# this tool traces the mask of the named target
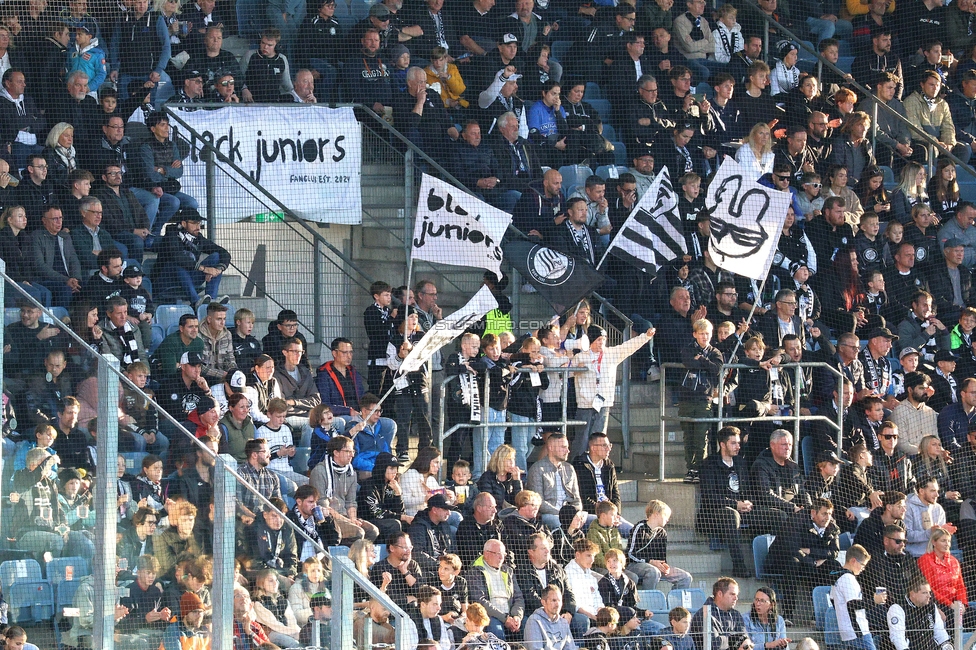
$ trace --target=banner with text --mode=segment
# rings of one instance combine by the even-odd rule
[[[434,177],[424,174],[419,194],[412,249],[413,258],[438,263],[488,269],[501,277],[500,266],[503,257],[501,241],[512,219],[510,215]]]
[[[197,199],[203,214],[206,207],[206,165],[201,156],[205,144],[212,144],[217,150],[299,216],[311,221],[327,223],[360,224],[362,219],[361,173],[362,126],[356,121],[352,108],[331,108],[313,105],[235,106],[213,110],[177,110],[178,116],[204,138],[206,143],[189,134],[182,133],[191,143],[191,153],[184,161],[184,173],[180,181],[184,191]],[[246,217],[275,210],[262,195],[249,189],[251,185],[234,170],[218,161],[217,165],[227,173],[215,173],[216,214],[218,222],[234,222]],[[182,126],[173,119],[174,132]]]

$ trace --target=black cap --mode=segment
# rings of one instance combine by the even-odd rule
[[[450,505],[442,494],[435,494],[430,497],[427,502],[427,508],[438,508],[448,510],[454,510],[454,507]]]
[[[873,338],[880,337],[886,338],[892,341],[900,339],[898,336],[893,334],[888,328],[884,327],[878,327],[873,330],[868,334],[867,339],[869,340]]]
[[[820,452],[817,457],[817,463],[824,462],[828,462],[840,465],[844,463],[836,454],[835,452],[828,450]]]
[[[180,361],[180,365],[202,365],[204,361],[201,355],[197,352],[190,351],[182,354]]]
[[[190,207],[180,210],[178,221],[195,222],[203,222],[203,218],[197,209]]]
[[[183,81],[199,77],[202,81],[205,76],[204,73],[197,69],[192,67],[183,70],[181,74]]]
[[[626,606],[620,606],[615,608],[619,615],[619,624],[622,625],[630,621],[637,616],[636,609]]]
[[[954,362],[959,359],[958,355],[954,354],[951,350],[939,350],[935,355],[935,362],[947,362],[951,361]]]
[[[123,278],[129,278],[140,277],[145,275],[140,266],[136,264],[127,265],[123,271]]]
[[[216,406],[215,400],[208,396],[203,396],[199,398],[196,409],[197,415],[202,415],[214,409]]]
[[[392,466],[399,467],[402,465],[399,461],[393,454],[386,452],[381,452],[376,457],[374,463],[374,467],[388,467]]]
[[[607,333],[605,329],[598,325],[590,325],[587,329],[587,336],[591,343],[602,336],[602,337],[606,337]]]

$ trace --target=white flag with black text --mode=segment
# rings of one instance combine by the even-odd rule
[[[608,255],[612,255],[631,265],[644,271],[658,264],[659,259],[670,260],[688,253],[682,230],[680,216],[677,212],[678,197],[673,188],[667,167],[663,167],[611,243],[598,268]]]
[[[706,209],[711,210],[709,248],[712,261],[721,269],[756,280],[762,280],[769,272],[792,198],[791,193],[760,185],[744,176],[740,165],[731,157],[727,157],[710,183],[706,199]]]

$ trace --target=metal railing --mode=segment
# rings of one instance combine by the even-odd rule
[[[117,517],[119,507],[113,460],[119,454],[120,418],[120,402],[110,396],[119,395],[121,385],[145,400],[161,420],[172,426],[173,436],[186,436],[194,451],[204,451],[214,459],[213,483],[214,501],[213,537],[213,624],[212,647],[216,650],[233,650],[235,535],[239,509],[238,497],[245,489],[265,508],[274,510],[274,505],[238,473],[236,460],[226,455],[216,455],[119,369],[119,360],[114,356],[101,354],[53,312],[35,300],[6,275],[6,263],[0,258],[0,303],[8,291],[40,311],[48,322],[61,330],[81,354],[91,359],[97,366],[97,453],[100,470],[92,488],[92,508],[95,514],[92,572],[94,580],[94,621],[91,631],[93,647],[105,650],[114,649],[116,629],[115,609],[119,599],[116,578],[118,570],[116,542]],[[350,578],[397,615],[402,616],[402,612],[364,576],[358,574]],[[328,549],[309,537],[303,529],[287,518],[283,518],[298,539],[310,542],[317,552],[329,557]],[[12,517],[5,512],[14,502],[3,497],[8,484],[0,480],[0,521],[9,526]],[[0,348],[6,331],[4,327],[0,332]],[[4,357],[0,355],[0,374],[3,370]],[[0,474],[5,461],[0,456]],[[199,511],[197,516],[206,517],[208,513]],[[336,597],[340,600],[348,595],[339,593]]]
[[[560,427],[563,435],[567,435],[568,427],[586,425],[585,421],[568,419],[567,410],[567,392],[570,373],[586,372],[587,368],[564,366],[548,368],[543,372],[550,373],[559,373],[561,377],[561,419],[557,421],[526,422],[526,423],[510,421],[495,423],[488,422],[488,409],[487,398],[482,408],[481,422],[477,424],[462,422],[454,425],[446,431],[444,430],[446,419],[446,386],[458,378],[455,376],[445,377],[439,385],[439,400],[436,439],[437,446],[443,453],[445,439],[462,429],[485,431],[492,427],[519,428]],[[488,459],[487,446],[487,435],[483,434],[481,440],[482,448],[481,452],[486,464]],[[489,395],[490,379],[486,373],[484,384],[484,395]],[[473,474],[478,475],[485,471],[485,467],[472,467]],[[528,374],[533,371],[518,367],[517,372]],[[442,475],[446,470],[446,463],[441,467]]]
[[[794,460],[798,460],[800,451],[800,422],[825,422],[836,432],[838,454],[843,448],[843,409],[839,409],[836,420],[832,420],[822,415],[804,415],[800,413],[802,378],[803,368],[821,368],[830,372],[837,380],[838,395],[842,395],[844,375],[831,365],[823,362],[806,362],[782,364],[776,367],[781,371],[790,370],[794,371],[794,380],[791,387],[793,391],[790,413],[757,417],[731,417],[724,414],[724,401],[721,397],[717,398],[717,416],[704,418],[695,417],[670,416],[667,412],[667,379],[669,369],[676,369],[683,373],[689,371],[682,363],[670,362],[661,364],[661,388],[659,402],[660,417],[659,432],[659,465],[658,480],[663,482],[666,478],[665,463],[665,452],[667,440],[667,423],[682,422],[715,423],[719,429],[727,423],[791,422],[793,426],[794,448]],[[744,364],[723,364],[719,376],[718,396],[724,395],[725,383],[729,370],[752,368]],[[680,385],[673,385],[670,390],[681,390]]]
[[[852,77],[846,83],[857,89],[865,98],[870,97],[875,100],[872,118],[871,138],[873,147],[877,126],[877,112],[880,108],[903,123],[914,134],[927,144],[928,154],[929,175],[934,171],[934,151],[950,159],[968,174],[976,179],[976,169],[964,162],[940,144],[938,140],[885,104],[878,100],[874,93]],[[764,13],[755,0],[742,0],[743,4],[762,16],[767,26],[763,36],[764,59],[768,59],[769,45],[769,25],[773,25],[778,30],[790,38],[797,46],[815,57],[820,68],[825,67],[844,78],[850,76],[835,64],[826,59],[817,51],[808,45],[806,40]]]

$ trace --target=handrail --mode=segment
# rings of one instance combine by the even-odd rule
[[[154,408],[160,416],[175,426],[177,433],[187,436],[198,451],[202,450],[215,459],[215,467],[221,468],[233,476],[241,486],[252,492],[265,507],[274,510],[275,506],[252,485],[241,477],[239,473],[222,459],[220,454],[215,454],[190,432],[141,388],[136,385],[117,367],[109,363],[105,363],[110,372]],[[6,274],[6,264],[0,258],[0,297],[12,288],[18,292],[22,298],[51,319],[51,323],[61,329],[83,349],[101,360],[106,356],[90,345],[55,315],[51,309],[41,304]],[[328,549],[309,537],[305,531],[285,516],[285,524],[291,527],[295,533],[313,544],[316,549],[329,556]],[[101,399],[108,399],[105,395]]]
[[[852,77],[846,82],[862,92],[865,98],[870,97],[874,99],[875,106],[884,110],[906,124],[912,132],[919,135],[929,146],[938,150],[976,179],[976,170],[940,145],[937,140],[883,102],[878,101],[874,93]],[[764,43],[768,43],[769,30],[768,26],[770,23],[783,33],[789,36],[798,47],[812,54],[820,63],[845,79],[849,75],[806,44],[805,40],[800,38],[797,34],[782,25],[776,20],[764,14],[755,0],[742,0],[743,4],[757,11],[763,18],[767,24],[767,28],[764,35]],[[872,121],[872,128],[877,128],[876,119]]]
[[[800,388],[802,384],[800,380],[802,368],[825,368],[838,379],[838,394],[843,394],[844,374],[826,362],[793,362],[777,365],[780,370],[793,369],[796,377],[792,384],[793,399],[789,406],[792,411],[786,415],[781,414],[758,417],[729,417],[722,414],[723,400],[719,401],[718,416],[708,418],[673,416],[667,415],[667,372],[669,368],[687,371],[685,366],[678,362],[661,363],[660,393],[659,408],[660,413],[659,444],[659,481],[665,481],[665,464],[666,428],[667,422],[689,422],[716,423],[719,429],[724,423],[789,421],[793,423],[794,451],[794,461],[799,459],[800,422],[823,421],[837,431],[837,451],[843,450],[843,409],[839,409],[836,420],[832,420],[822,415],[801,415],[799,411],[801,400]],[[752,368],[744,364],[731,364],[723,363],[719,378],[719,394],[724,393],[726,370]]]
[[[409,619],[407,615],[388,595],[359,572],[349,557],[338,555],[332,558],[332,567],[333,615],[331,637],[331,648],[354,648],[353,632],[354,612],[353,596],[354,588],[348,588],[353,584],[360,587],[372,598],[377,600],[387,608],[396,619],[395,632],[395,647],[399,650],[404,650],[406,624]],[[364,630],[367,635],[371,635],[371,625],[365,625]],[[367,638],[366,647],[372,647],[371,638]]]
[[[305,219],[299,217],[274,195],[260,184],[254,183],[254,188],[280,210],[295,222],[300,224],[318,243],[326,247],[351,268],[372,284],[374,280],[371,275],[360,269],[353,260],[314,230]],[[176,105],[166,104],[164,108],[169,116],[201,141],[203,150],[210,150],[219,161],[233,170],[244,179],[251,177],[232,160],[214,147],[208,145],[202,135],[186,123],[178,114],[178,109],[187,105]],[[227,108],[227,104],[193,104],[193,107],[208,108]],[[274,104],[279,107],[283,105]]]

